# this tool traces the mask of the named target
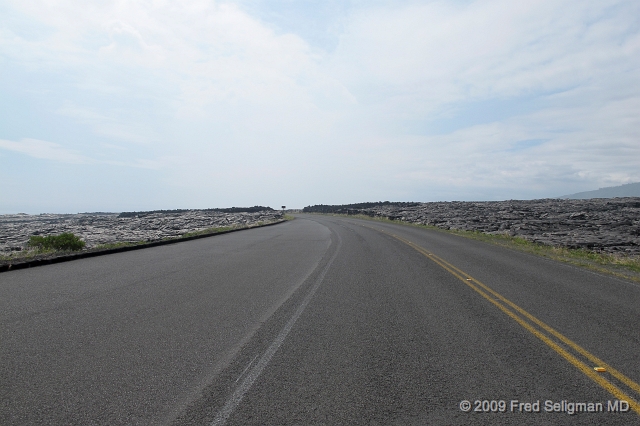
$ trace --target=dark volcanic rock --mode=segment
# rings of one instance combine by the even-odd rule
[[[579,200],[551,199],[530,200],[522,201],[514,200],[495,202],[450,202],[379,204],[364,208],[356,208],[352,206],[311,206],[304,209],[305,212],[317,212],[351,214],[362,214],[374,217],[382,217],[412,223],[430,225],[445,229],[454,229],[507,234],[543,244],[573,248],[583,248],[610,253],[622,253],[636,256],[640,254],[640,198],[615,198]]]
[[[10,215],[0,215],[0,254],[4,254],[24,250],[31,235],[56,235],[66,232],[70,232],[81,237],[86,243],[86,248],[90,249],[100,244],[122,242],[154,241],[172,237],[178,237],[189,232],[193,232],[215,227],[242,226],[255,225],[259,222],[272,222],[282,218],[282,212],[271,210],[248,212],[225,212],[213,210],[189,210],[174,212],[144,212],[143,214],[121,217],[117,214],[102,214],[88,213],[69,215],[52,214],[28,215],[24,214]]]

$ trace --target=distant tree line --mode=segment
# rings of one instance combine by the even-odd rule
[[[258,206],[252,207],[240,207],[222,208],[200,209],[184,209],[162,210],[131,212],[123,212],[118,215],[119,218],[142,216],[152,214],[177,214],[192,211],[212,211],[226,213],[236,213],[245,212],[252,213],[262,211],[273,211],[272,207]]]
[[[375,207],[389,205],[404,207],[411,207],[419,205],[421,203],[413,202],[400,202],[380,201],[378,202],[370,202],[341,205],[323,205],[323,204],[308,206],[303,209],[303,212],[312,213],[324,213],[347,214],[359,214],[360,210]]]

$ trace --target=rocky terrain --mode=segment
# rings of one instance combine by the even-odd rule
[[[440,228],[477,231],[494,234],[501,233],[524,238],[530,241],[549,245],[573,248],[585,248],[600,252],[628,254],[634,256],[640,256],[640,198],[589,199],[585,200],[545,199],[520,201],[514,200],[495,202],[442,202],[420,203],[370,203],[336,206],[319,205],[306,207],[304,212],[315,212],[351,214],[362,214],[374,217],[379,217],[419,224],[432,225]]]
[[[154,241],[174,237],[178,237],[188,233],[215,227],[250,226],[282,219],[282,212],[269,210],[230,213],[212,210],[186,210],[188,211],[123,213],[51,214],[29,215],[24,214],[8,215],[0,215],[0,255],[24,250],[31,235],[56,235],[67,232],[73,233],[86,242],[86,249],[91,249],[102,244],[122,242]]]

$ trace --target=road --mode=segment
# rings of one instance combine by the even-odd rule
[[[164,246],[0,274],[0,425],[52,424],[299,425],[328,424],[407,425],[528,424],[640,424],[640,293],[638,285],[526,254],[449,234],[414,227],[340,217],[299,215],[296,220],[277,225]],[[469,413],[461,410],[465,400],[472,404]],[[591,408],[597,412],[575,412]]]

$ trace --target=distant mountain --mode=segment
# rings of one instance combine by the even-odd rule
[[[580,199],[603,198],[628,197],[640,197],[640,182],[611,187],[607,187],[596,190],[581,192],[569,195],[562,196],[557,198],[564,199]]]

